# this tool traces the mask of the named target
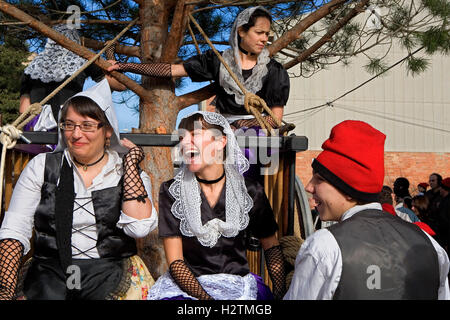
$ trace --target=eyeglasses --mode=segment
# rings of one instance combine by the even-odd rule
[[[74,131],[77,126],[79,127],[81,131],[86,132],[93,132],[98,129],[102,127],[103,127],[104,124],[102,123],[84,122],[80,124],[76,124],[72,122],[61,122],[59,126],[61,130],[68,131]]]

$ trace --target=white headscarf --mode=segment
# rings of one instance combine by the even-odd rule
[[[121,145],[120,140],[120,136],[118,122],[114,109],[110,87],[106,78],[93,86],[82,92],[76,94],[68,100],[74,97],[81,96],[87,97],[94,101],[101,109],[104,113],[110,124],[113,129],[113,133],[111,139],[110,148],[116,151],[121,155],[122,155],[128,152],[128,149]],[[54,152],[63,151],[67,146],[63,135],[60,130],[58,137],[58,144]],[[58,128],[61,121],[60,118],[58,122]]]
[[[212,124],[221,126],[227,138],[227,158],[224,165],[226,177],[226,186],[225,222],[217,218],[208,221],[204,226],[201,220],[201,204],[200,187],[194,173],[189,170],[187,166],[183,163],[179,172],[174,178],[174,182],[170,185],[169,190],[170,194],[174,197],[175,201],[172,206],[171,211],[174,216],[180,220],[180,230],[183,235],[189,237],[195,236],[203,246],[213,247],[221,236],[228,237],[235,237],[239,232],[247,227],[249,222],[249,212],[253,206],[253,201],[247,191],[244,178],[242,174],[249,169],[249,163],[243,154],[239,147],[235,136],[227,120],[221,115],[217,113],[202,111],[196,111],[186,116],[185,118],[189,117],[195,114],[201,114],[206,122]]]
[[[224,51],[222,55],[227,64],[239,80],[249,92],[256,93],[261,90],[263,85],[262,78],[268,73],[267,65],[270,61],[269,51],[265,48],[262,51],[258,56],[257,63],[253,68],[251,76],[244,82],[244,79],[242,75],[242,68],[239,54],[238,31],[240,27],[248,23],[252,14],[257,8],[266,11],[270,16],[270,12],[261,6],[258,6],[245,9],[239,14],[233,24],[230,35],[229,40],[231,48]],[[244,95],[222,63],[220,67],[219,78],[220,84],[229,95],[233,95],[234,93],[236,103],[241,105],[244,104]]]
[[[48,37],[44,50],[37,56],[31,62],[24,71],[24,73],[29,75],[33,79],[38,79],[45,83],[53,81],[60,82],[73,74],[85,64],[86,60],[67,49],[59,45],[54,41]],[[79,44],[80,44],[80,37],[76,29],[69,29],[65,24],[61,24],[52,28],[62,34],[69,39]]]

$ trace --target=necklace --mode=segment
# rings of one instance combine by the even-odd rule
[[[74,162],[82,166],[83,170],[86,171],[87,171],[88,167],[92,166],[100,162],[104,157],[106,153],[105,151],[102,156],[96,161],[92,163],[88,164],[86,164],[82,163],[75,159],[75,157],[73,157]]]
[[[208,184],[214,184],[218,182],[224,178],[225,176],[225,169],[223,173],[219,178],[218,178],[214,180],[210,180],[202,179],[196,176],[197,181],[201,183]]]
[[[246,55],[252,56],[256,54],[253,53],[250,53],[244,49],[242,48],[240,44],[238,44],[238,47],[240,51]]]

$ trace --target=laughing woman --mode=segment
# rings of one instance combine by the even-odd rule
[[[277,226],[272,210],[261,185],[256,182],[242,176],[249,166],[248,161],[241,152],[230,126],[224,117],[217,113],[205,112],[196,112],[181,120],[179,127],[180,135],[180,150],[183,156],[183,163],[179,172],[172,180],[165,182],[161,185],[159,197],[159,234],[163,240],[169,271],[159,278],[150,291],[149,299],[266,299],[273,298],[269,289],[265,286],[260,277],[250,273],[246,253],[246,235],[248,230],[260,239],[270,276],[274,285],[274,298],[282,298],[285,291],[285,280],[284,259],[276,236]]]
[[[144,152],[128,140],[120,140],[117,120],[114,114],[110,88],[106,79],[93,87],[70,98],[61,109],[59,143],[54,153],[40,154],[32,159],[21,174],[16,186],[0,232],[0,299],[14,299],[22,254],[27,254],[30,249],[30,239],[34,230],[35,235],[33,256],[19,295],[23,298],[56,300],[73,299],[145,299],[153,280],[137,254],[135,238],[144,237],[157,226],[157,215],[152,205],[149,177],[138,168]]]

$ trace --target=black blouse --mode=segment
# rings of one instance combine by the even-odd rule
[[[250,220],[247,229],[240,231],[236,237],[232,238],[220,237],[214,247],[210,248],[202,245],[195,236],[189,237],[182,235],[180,228],[180,220],[174,217],[171,211],[171,207],[175,200],[171,195],[168,190],[174,180],[167,181],[162,184],[160,188],[159,199],[159,237],[171,237],[178,236],[182,238],[183,251],[183,255],[186,262],[190,267],[196,277],[207,274],[225,273],[243,276],[249,273],[249,268],[246,253],[246,236],[250,231],[253,237],[264,238],[272,235],[277,231],[278,227],[274,217],[272,209],[261,185],[257,182],[246,178],[246,184],[248,192],[254,203],[253,207],[249,213]],[[224,184],[220,197],[214,208],[210,207],[205,195],[201,192],[202,205],[201,203],[202,220],[203,224],[215,218],[225,221],[225,214],[226,184]]]
[[[229,95],[220,85],[219,79],[220,61],[216,55],[212,50],[208,50],[203,54],[192,57],[187,60],[183,63],[185,70],[193,82],[214,81],[216,96],[216,108],[220,113],[224,113],[238,115],[246,115],[247,113],[243,105],[237,104],[233,95]],[[289,96],[290,83],[288,74],[281,64],[271,58],[267,66],[268,72],[263,79],[263,85],[260,91],[255,93],[265,101],[268,107],[279,106],[285,106]],[[249,72],[245,70],[243,72],[244,79],[249,76]]]
[[[59,106],[65,103],[65,101],[74,95],[82,91],[86,78],[90,77],[97,82],[101,81],[104,77],[102,69],[95,65],[91,65],[83,71],[83,72],[70,82],[56,95],[46,104]],[[38,79],[33,79],[28,75],[24,73],[21,79],[21,84],[20,95],[29,94],[31,103],[39,102],[52,92],[69,77],[60,82],[52,81],[48,83],[45,83]]]

